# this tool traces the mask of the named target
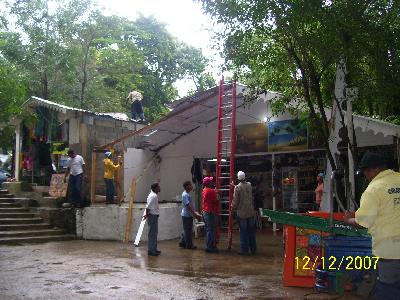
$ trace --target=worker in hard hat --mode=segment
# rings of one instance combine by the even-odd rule
[[[144,113],[143,109],[142,104],[143,97],[141,93],[132,89],[130,93],[128,95],[126,99],[128,101],[130,101],[131,105],[131,116],[133,120],[137,120],[139,117],[142,122],[145,121]]]
[[[119,159],[118,164],[115,165],[111,159],[112,155],[112,152],[108,151],[104,153],[106,158],[103,160],[104,166],[104,178],[106,189],[106,204],[115,204],[114,201],[115,190],[114,183],[114,176],[115,170],[119,168],[121,166],[122,162],[119,157]]]
[[[250,183],[246,181],[246,174],[242,171],[237,172],[237,178],[239,182],[234,188],[234,195],[232,203],[232,210],[236,210],[237,214],[237,221],[239,226],[240,234],[240,250],[239,254],[243,255],[256,254],[256,231],[255,212],[253,200],[252,187]]]

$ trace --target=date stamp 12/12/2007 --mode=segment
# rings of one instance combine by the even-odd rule
[[[319,266],[325,270],[339,270],[343,269],[348,270],[376,270],[377,262],[378,264],[379,257],[375,256],[345,256],[339,257],[331,256],[328,258],[315,256],[317,257],[313,258],[308,256],[300,257],[295,256],[295,268],[298,270],[315,270]]]

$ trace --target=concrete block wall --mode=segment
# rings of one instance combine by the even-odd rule
[[[127,222],[128,206],[108,205],[110,206],[92,206],[76,211],[76,232],[78,237],[90,240],[110,240],[123,241],[125,234],[125,227]],[[182,225],[180,213],[181,209],[180,205],[175,203],[160,203],[160,213],[158,231],[158,240],[165,240],[177,238],[181,235]],[[129,241],[134,241],[142,218],[145,206],[144,204],[138,204],[133,210],[131,233],[130,232]],[[141,241],[147,241],[148,226],[146,225],[144,228]]]

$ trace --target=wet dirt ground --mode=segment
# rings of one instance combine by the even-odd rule
[[[177,240],[159,242],[159,248],[163,253],[158,257],[148,257],[145,242],[138,247],[120,242],[90,241],[80,240],[18,246],[0,246],[0,299],[170,299],[338,299],[336,295],[317,294],[311,289],[282,287],[282,260],[283,250],[281,234],[274,236],[270,233],[258,233],[258,254],[254,256],[237,256],[237,245],[233,245],[232,252],[222,251],[218,254],[204,253],[203,239],[195,240],[198,250],[179,249]],[[341,299],[350,299],[347,295]]]

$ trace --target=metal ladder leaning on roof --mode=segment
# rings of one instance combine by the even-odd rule
[[[236,81],[232,82],[231,90],[226,93],[224,79],[222,76],[219,89],[218,110],[217,127],[218,125],[217,140],[217,151],[216,174],[216,190],[219,197],[221,209],[220,212],[220,225],[218,228],[217,237],[221,235],[221,229],[225,229],[227,232],[227,248],[231,250],[232,242],[233,220],[233,213],[231,209],[231,205],[233,198],[234,187],[230,183],[234,181],[235,173],[235,158],[236,136]]]

